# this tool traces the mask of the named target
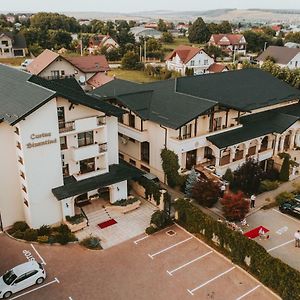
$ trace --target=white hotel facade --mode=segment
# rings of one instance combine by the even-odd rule
[[[123,114],[122,110],[111,105],[94,99],[83,92],[72,79],[65,80],[64,83],[50,82],[20,71],[0,65],[0,87],[2,95],[0,101],[0,138],[1,142],[0,173],[0,208],[2,228],[7,228],[17,221],[25,220],[31,228],[37,228],[44,224],[58,224],[64,220],[66,216],[73,216],[76,197],[80,195],[87,197],[97,194],[97,189],[105,186],[109,189],[110,203],[127,197],[127,180],[131,175],[132,170],[120,165],[118,157],[118,118]]]

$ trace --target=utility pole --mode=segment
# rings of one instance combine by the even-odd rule
[[[146,53],[147,55],[146,50],[146,39],[144,42],[144,62],[146,65],[146,56],[147,58]]]
[[[80,40],[80,51],[82,57],[83,55],[83,42],[81,38]]]
[[[140,50],[139,54],[140,60],[141,63],[142,61],[142,47],[140,44],[140,49],[138,50]]]

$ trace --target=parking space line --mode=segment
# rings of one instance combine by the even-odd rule
[[[58,279],[56,277],[54,280],[45,284],[35,288],[31,290],[16,296],[12,298],[11,299],[11,300],[16,299],[30,293],[45,287],[51,284],[55,283],[59,283]]]
[[[290,243],[294,242],[294,239],[291,240],[284,243],[274,247],[267,250],[267,252],[270,252],[274,250],[284,246]]]
[[[192,295],[194,295],[194,292],[208,284],[213,281],[226,274],[230,272],[234,269],[235,269],[235,266],[234,266],[229,269],[225,271],[211,279],[200,285],[191,290],[189,289],[186,290]]]
[[[170,276],[174,276],[172,274],[177,271],[187,266],[196,261],[201,259],[210,254],[214,252],[212,251],[210,251],[206,253],[186,263],[170,271],[167,271],[167,272]]]
[[[171,249],[190,240],[194,238],[192,237],[190,237],[186,239],[170,246],[157,252],[153,254],[148,254],[148,255],[152,260],[154,257],[154,256],[158,255]]]
[[[283,215],[284,216],[287,218],[288,218],[299,224],[300,222],[292,217],[289,216],[273,208],[272,210],[278,213],[279,214]]]
[[[141,241],[148,238],[150,236],[148,235],[146,236],[145,236],[139,239],[134,241],[134,245],[135,243],[136,245]]]
[[[34,244],[30,244],[33,249],[39,257],[41,259],[42,263],[42,264],[46,265],[46,263],[42,257],[33,245]]]
[[[257,285],[257,286],[253,288],[241,296],[236,299],[236,300],[240,300],[248,295],[254,291],[262,285]]]

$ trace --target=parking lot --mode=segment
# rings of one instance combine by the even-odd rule
[[[0,268],[1,273],[18,264],[33,258],[44,263],[47,274],[47,280],[40,286],[34,286],[13,296],[11,299],[24,299],[28,300],[45,299],[88,300],[105,299],[109,300],[118,299],[246,299],[277,299],[277,297],[251,276],[199,240],[175,225],[151,236],[143,235],[106,250],[100,251],[93,251],[84,249],[77,245],[59,246],[35,245],[15,241],[2,234],[0,240],[2,246],[0,250],[1,259]]]
[[[296,230],[300,230],[300,220],[297,219],[289,215],[284,214],[279,211],[278,208],[276,208],[265,210],[260,210],[253,214],[246,219],[250,226],[250,229],[261,225],[265,227],[270,230],[268,233],[271,238],[267,240],[256,238],[255,240],[263,246],[264,246],[269,253],[275,257],[279,258],[283,261],[290,265],[294,268],[300,271],[300,248],[296,248],[294,242],[294,234]]]

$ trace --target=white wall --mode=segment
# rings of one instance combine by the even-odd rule
[[[119,162],[118,151],[119,153],[118,144],[118,120],[115,116],[111,116],[106,118],[107,130],[107,137],[108,157],[108,165],[114,164],[118,164]]]
[[[127,180],[120,182],[109,186],[110,196],[110,202],[113,203],[122,199],[127,199],[127,194],[128,196],[127,189]]]
[[[57,115],[56,98],[49,102],[30,115],[23,121],[19,122],[20,132],[20,136],[22,140],[23,154],[25,169],[27,194],[31,219],[27,220],[29,226],[36,228],[44,224],[54,224],[60,222],[62,218],[62,211],[61,204],[54,196],[51,190],[56,187],[63,185],[62,167],[58,128],[57,121]],[[27,143],[47,141],[45,140],[55,140],[55,143],[28,148]],[[31,137],[32,134],[40,134],[43,133],[50,133],[52,136],[33,139]]]
[[[3,122],[0,125],[0,139],[1,143],[0,168],[0,212],[2,220],[3,226],[5,228],[12,225],[14,222],[24,220],[25,220],[23,199],[20,186],[20,178],[18,165],[16,151],[16,139],[13,127]]]

